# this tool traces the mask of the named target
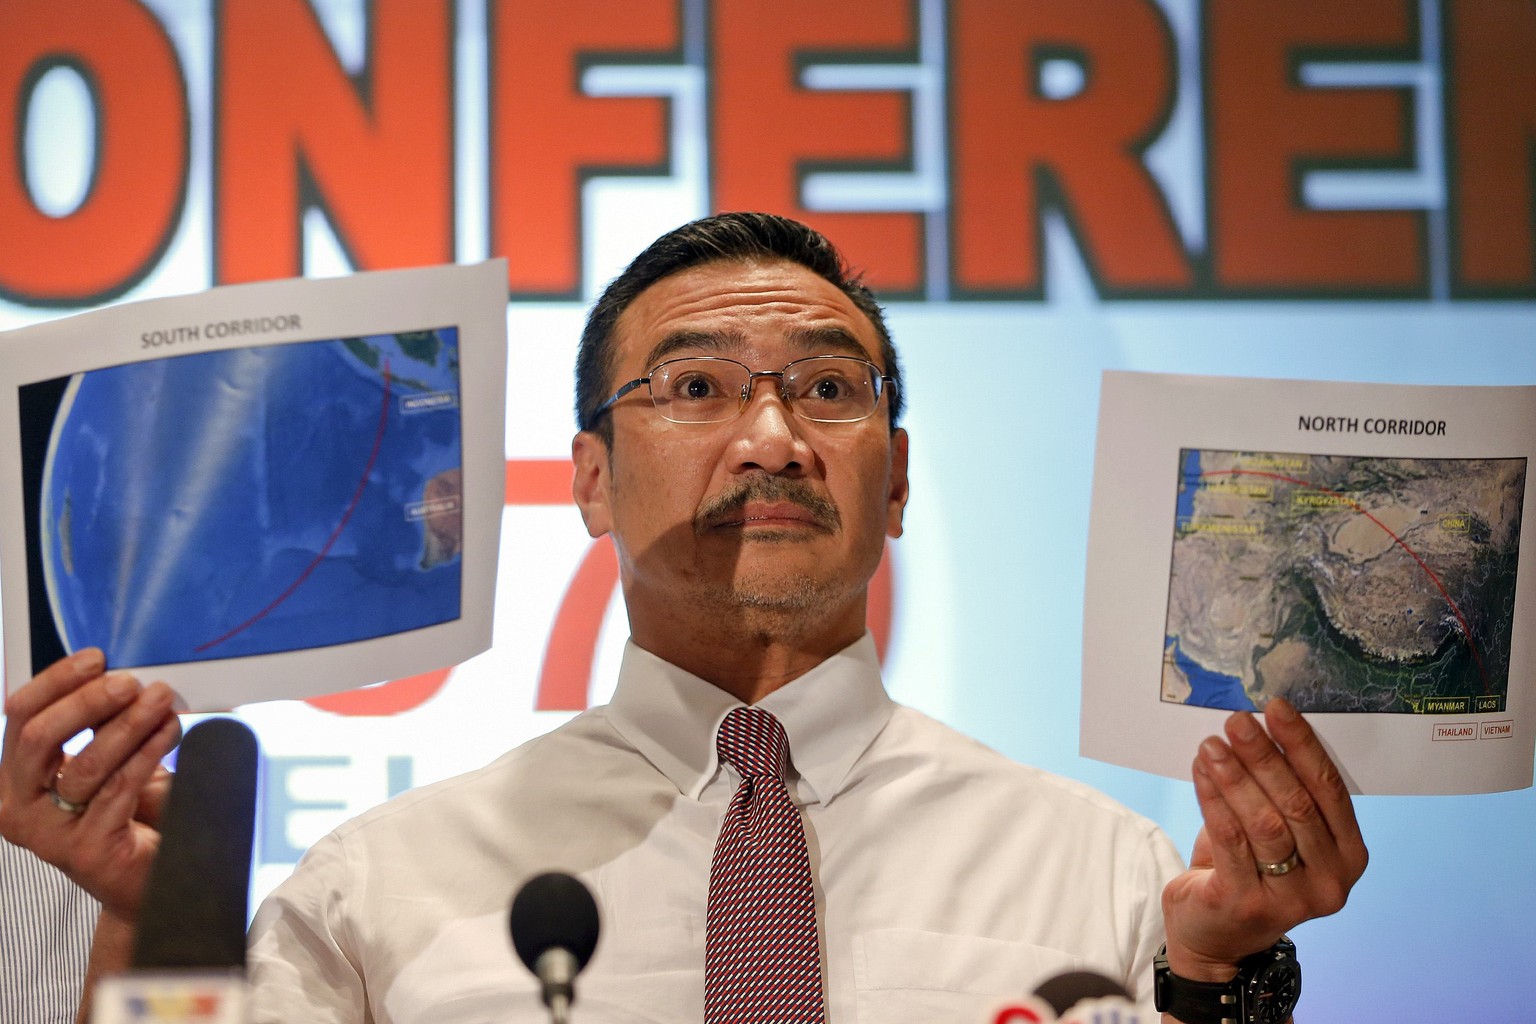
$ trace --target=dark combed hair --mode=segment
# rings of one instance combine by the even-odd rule
[[[666,233],[641,253],[606,288],[590,312],[581,338],[576,367],[576,418],[580,430],[594,430],[611,443],[611,421],[596,412],[611,393],[615,359],[613,337],[619,318],[640,294],[660,280],[693,267],[721,261],[789,261],[809,269],[842,291],[871,322],[880,341],[884,373],[896,383],[887,390],[890,425],[896,427],[904,400],[898,358],[884,320],[883,311],[874,296],[826,237],[801,222],[768,213],[730,212],[699,219]]]

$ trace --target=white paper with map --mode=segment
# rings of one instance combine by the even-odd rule
[[[61,655],[91,645],[104,649],[109,666],[170,683],[193,711],[220,710],[255,701],[311,696],[414,675],[461,661],[488,647],[504,486],[505,264],[498,261],[471,267],[442,267],[229,286],[194,295],[126,304],[0,334],[0,559],[7,692]]]
[[[1531,786],[1536,731],[1536,554],[1527,521],[1536,511],[1536,387],[1409,386],[1182,376],[1111,371],[1102,380],[1086,587],[1081,744],[1083,755],[1186,780],[1200,739],[1218,730],[1229,709],[1257,709],[1281,694],[1307,714],[1357,793],[1436,794],[1501,791]]]

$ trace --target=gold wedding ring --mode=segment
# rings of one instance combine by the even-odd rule
[[[1301,860],[1298,850],[1293,849],[1292,854],[1280,861],[1271,863],[1257,862],[1259,872],[1272,877],[1276,877],[1284,875],[1301,866]]]
[[[90,801],[75,802],[63,797],[56,788],[62,779],[62,770],[56,776],[53,784],[46,791],[53,804],[61,810],[73,815],[82,815],[86,810]]]

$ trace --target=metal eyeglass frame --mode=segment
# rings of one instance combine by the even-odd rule
[[[655,395],[651,395],[653,407],[669,422],[684,424],[702,424],[726,422],[740,415],[750,401],[755,381],[760,377],[778,377],[780,398],[794,415],[811,422],[842,423],[859,422],[872,416],[878,408],[880,399],[887,387],[898,387],[894,378],[881,372],[879,367],[868,359],[836,353],[824,353],[792,360],[778,371],[755,371],[741,361],[721,356],[686,356],[664,361],[651,368],[647,376],[631,380],[622,386],[596,409],[591,418],[593,423],[626,395],[642,386],[648,387],[658,371],[672,363],[704,359],[735,364],[748,372],[735,412],[729,416],[714,420],[679,420],[666,416],[655,403]],[[827,358],[846,360],[862,364],[870,369],[875,391],[875,401],[869,411],[852,419],[830,420],[801,415],[796,409],[794,401],[785,390],[785,376],[798,363]]]

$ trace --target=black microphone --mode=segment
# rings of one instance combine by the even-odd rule
[[[1063,973],[1048,979],[1037,987],[1034,994],[1048,1004],[1059,1017],[1064,1017],[1075,1007],[1086,1000],[1095,1000],[1110,997],[1128,1000],[1129,994],[1125,988],[1114,980],[1095,972],[1078,970]]]
[[[160,823],[161,838],[142,903],[129,973],[104,980],[93,999],[93,1021],[127,1020],[161,1022],[241,1020],[245,1001],[245,941],[258,769],[257,741],[249,728],[233,719],[208,719],[189,730],[181,743],[175,774]]]
[[[249,886],[256,797],[257,743],[251,729],[232,718],[206,720],[187,731],[178,753],[177,768],[161,823],[161,842],[145,892],[132,962],[134,969],[244,969]]]
[[[540,982],[542,1001],[549,1007],[553,1024],[567,1024],[570,1005],[575,1001],[574,980],[590,959],[598,941],[599,917],[596,902],[585,885],[570,874],[551,872],[532,877],[519,891],[511,905],[510,928],[513,945],[519,957]]]
[[[1089,971],[1072,971],[1053,977],[1037,987],[1035,995],[1049,1004],[1059,1016],[1060,1024],[1142,1024],[1142,1019],[1124,987],[1108,977]]]

